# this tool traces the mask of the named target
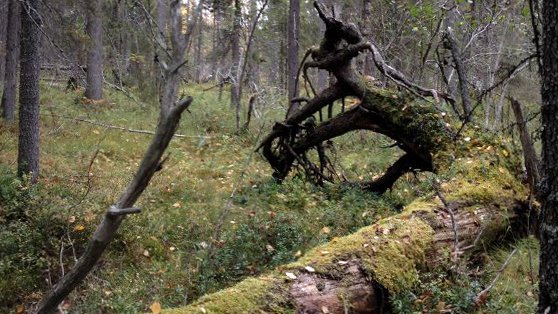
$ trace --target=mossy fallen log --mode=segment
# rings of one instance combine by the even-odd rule
[[[506,150],[487,144],[471,144],[466,155],[458,159],[444,172],[453,176],[441,183],[438,192],[412,202],[399,214],[379,221],[348,236],[337,238],[308,252],[296,262],[282,266],[257,278],[249,278],[227,289],[203,297],[189,306],[163,311],[165,313],[381,313],[387,309],[388,295],[411,289],[418,281],[419,273],[450,263],[456,258],[463,258],[506,237],[510,231],[523,232],[527,222],[525,209],[528,189],[518,181],[509,169],[514,164]]]
[[[420,99],[426,96],[438,99],[442,94],[411,83],[400,73],[385,63],[372,44],[364,41],[354,26],[325,15],[322,6],[314,3],[319,15],[326,25],[325,37],[319,47],[311,50],[313,61],[305,63],[304,68],[317,68],[329,71],[336,77],[337,82],[311,99],[282,123],[278,123],[263,141],[260,148],[274,170],[274,177],[280,181],[286,178],[295,163],[303,166],[310,177],[316,177],[318,183],[328,179],[322,170],[327,168],[327,158],[321,158],[319,166],[304,156],[314,146],[320,154],[322,142],[357,129],[367,130],[390,136],[405,153],[380,179],[361,185],[380,194],[384,192],[403,174],[409,171],[436,171],[437,178],[433,180],[434,192],[411,203],[399,214],[379,221],[348,236],[337,238],[308,252],[297,261],[255,278],[249,278],[229,288],[203,297],[189,306],[165,311],[169,313],[381,313],[388,309],[389,295],[412,289],[419,281],[419,273],[453,263],[506,237],[511,232],[524,232],[528,221],[526,209],[528,189],[517,180],[513,172],[520,168],[504,145],[486,140],[472,130],[463,129],[456,133],[452,129],[452,121],[431,103]],[[360,53],[371,49],[380,71],[393,79],[411,93],[378,89],[367,82],[352,66],[352,59]],[[303,125],[304,121],[336,100],[347,96],[354,96],[360,101],[357,105],[318,125]]]

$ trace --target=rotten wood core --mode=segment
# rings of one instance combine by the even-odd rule
[[[431,104],[413,105],[416,101],[425,101],[427,96],[437,100],[453,101],[449,95],[414,84],[401,73],[386,63],[375,46],[364,40],[356,26],[345,23],[327,15],[319,2],[314,2],[315,7],[326,26],[324,37],[319,47],[311,49],[306,53],[313,59],[307,62],[305,57],[301,65],[303,77],[307,78],[306,72],[310,67],[328,71],[335,77],[337,82],[309,99],[294,98],[292,102],[302,105],[295,111],[290,110],[286,120],[275,125],[272,130],[262,142],[259,148],[274,170],[273,177],[280,182],[296,167],[300,167],[312,181],[320,185],[326,182],[334,182],[340,177],[331,163],[324,148],[331,145],[331,139],[356,130],[367,130],[385,135],[396,141],[397,145],[405,154],[389,168],[379,179],[369,182],[356,183],[360,187],[373,192],[382,193],[391,188],[400,176],[410,171],[434,171],[436,167],[431,157],[446,144],[450,131],[441,119],[437,118],[435,106]],[[353,67],[353,59],[362,53],[371,52],[375,63],[380,71],[404,89],[406,93],[378,89]],[[347,97],[358,98],[358,105],[331,118],[317,125],[312,121],[313,115],[338,100],[343,100]],[[317,161],[308,155],[314,150],[318,153]],[[424,123],[414,122],[425,118]]]

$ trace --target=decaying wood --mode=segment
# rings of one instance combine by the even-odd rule
[[[514,98],[510,99],[511,106],[515,116],[523,152],[525,168],[526,168],[528,182],[532,190],[536,195],[536,190],[540,181],[541,174],[540,171],[541,167],[539,159],[534,147],[533,142],[526,123],[520,103]]]
[[[303,106],[289,113],[286,120],[276,124],[268,136],[262,141],[260,149],[274,170],[273,177],[280,181],[287,176],[295,164],[304,168],[309,177],[320,184],[323,180],[333,181],[338,175],[333,172],[321,148],[323,142],[355,130],[368,130],[385,135],[395,140],[400,148],[406,153],[406,157],[396,163],[376,182],[365,182],[359,185],[371,191],[381,193],[390,188],[401,175],[409,171],[435,171],[435,162],[431,159],[438,149],[447,143],[450,131],[440,119],[436,117],[436,110],[431,104],[428,106],[416,105],[416,98],[423,100],[423,97],[433,97],[436,101],[441,98],[449,101],[452,99],[443,93],[414,84],[400,72],[387,64],[375,46],[369,42],[365,42],[358,30],[353,24],[347,24],[327,15],[319,3],[315,2],[316,9],[326,28],[323,40],[319,47],[310,50],[311,59],[302,65],[303,69],[314,68],[330,72],[336,79],[336,83],[317,94],[314,98],[306,100]],[[405,93],[382,90],[372,85],[357,71],[352,67],[353,59],[362,53],[371,52],[375,62],[380,71],[405,89]],[[358,105],[310,129],[305,126],[305,121],[330,104],[349,96],[359,99]],[[315,165],[306,154],[315,148],[320,156],[320,165]]]

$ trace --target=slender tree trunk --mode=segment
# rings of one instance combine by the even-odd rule
[[[511,98],[511,105],[518,127],[524,158],[524,162],[527,173],[528,181],[532,192],[536,192],[538,186],[540,181],[540,162],[535,150],[532,139],[529,132],[520,103],[515,99]]]
[[[204,64],[204,63],[202,59],[203,45],[203,29],[205,26],[204,22],[201,18],[198,25],[198,33],[196,47],[196,60],[195,79],[196,83],[200,83],[202,78],[202,72]]]
[[[558,99],[558,3],[553,0],[544,0],[542,9],[543,21],[542,69],[541,67],[542,83],[541,93],[542,97],[542,137],[543,175],[540,194],[542,205],[540,219],[540,270],[539,297],[538,314],[558,313],[558,196],[558,147]]]
[[[232,73],[233,81],[231,85],[231,107],[235,109],[236,115],[236,125],[238,131],[240,128],[240,86],[241,82],[239,82],[240,64],[241,55],[240,54],[240,49],[241,15],[242,9],[241,4],[241,0],[234,0],[234,8],[233,27],[231,43],[232,43]]]
[[[102,32],[102,0],[93,0],[89,1],[86,1],[87,19],[87,30],[86,30],[90,40],[88,50],[86,89],[85,95],[88,99],[97,100],[102,99],[103,76],[102,72],[103,66],[103,55]]]
[[[468,89],[468,83],[466,69],[463,60],[461,50],[458,45],[455,39],[451,26],[447,28],[446,39],[450,49],[457,73],[458,77],[460,92],[462,101],[463,115],[464,119],[469,119],[469,113],[471,112],[472,108],[470,101]]]
[[[289,109],[287,113],[287,117],[298,110],[299,103],[297,102],[291,103],[290,100],[294,98],[298,97],[297,74],[298,70],[298,55],[299,47],[300,25],[300,4],[299,0],[289,0],[289,14],[287,30],[288,35],[287,46],[287,86],[289,105]]]
[[[2,117],[10,122],[15,119],[16,88],[17,82],[17,65],[19,49],[19,35],[20,23],[19,4],[17,0],[9,0],[8,9],[7,46],[5,64],[5,76],[3,77],[4,85],[3,93],[1,102],[2,112]]]
[[[5,62],[7,45],[6,44],[7,39],[8,21],[9,1],[6,1],[6,3],[0,6],[0,85],[4,84],[3,79],[5,75]]]
[[[167,25],[168,21],[169,9],[168,1],[166,0],[157,0],[157,19],[158,29],[161,35],[161,38],[167,38]]]
[[[362,7],[361,18],[362,22],[361,29],[363,33],[363,37],[368,40],[371,35],[371,21],[370,19],[372,15],[371,8],[372,0],[362,0]],[[372,71],[374,66],[372,58],[370,54],[365,54],[364,60],[364,64],[363,73],[366,75],[372,75]]]
[[[18,154],[18,174],[22,175],[31,173],[31,181],[35,182],[39,173],[39,137],[40,133],[39,126],[39,99],[40,93],[39,89],[40,57],[39,49],[40,45],[40,34],[38,28],[42,23],[37,12],[40,12],[39,4],[40,0],[26,0],[21,3],[21,23],[22,27],[21,40],[20,80],[19,97],[20,108],[19,113],[19,131]]]

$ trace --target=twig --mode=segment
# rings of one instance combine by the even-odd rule
[[[118,126],[107,124],[103,122],[76,117],[71,117],[52,114],[54,116],[65,119],[72,120],[79,122],[82,122],[91,124],[104,127],[108,129],[112,129],[130,132],[133,133],[137,133],[151,135],[155,135],[155,132],[147,130],[134,129]],[[199,135],[189,136],[181,134],[174,134],[174,137],[185,138],[198,138],[202,137],[207,138],[211,138],[211,136],[203,136]]]
[[[450,216],[453,231],[454,235],[454,261],[457,261],[457,259],[459,252],[459,237],[457,225],[455,219],[454,213],[450,205],[442,194],[440,190],[439,184],[435,181],[433,185],[437,195],[439,199],[440,199],[446,210]]]
[[[501,266],[496,275],[490,284],[484,289],[479,293],[477,295],[475,299],[475,303],[477,306],[482,305],[485,301],[488,293],[495,285],[501,275],[507,267],[511,261],[511,259],[516,252],[517,252],[517,248],[514,248],[514,249],[508,256],[506,260],[502,266]]]

